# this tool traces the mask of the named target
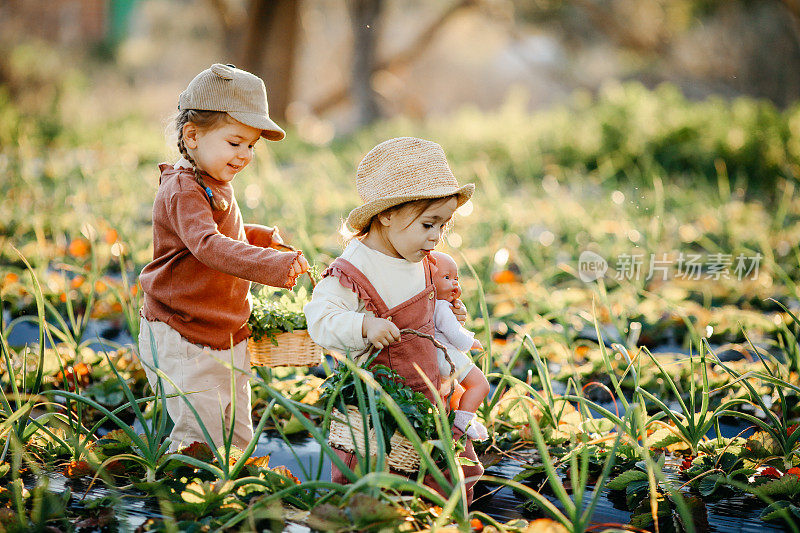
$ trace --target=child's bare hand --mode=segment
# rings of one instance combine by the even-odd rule
[[[477,350],[482,351],[483,349],[483,347],[481,343],[478,339],[474,339],[474,341],[471,348],[473,350]]]
[[[460,299],[455,299],[451,304],[451,309],[457,320],[463,325],[466,321],[467,316],[467,312],[465,307],[463,303]]]
[[[294,279],[307,271],[309,267],[307,261],[303,255],[298,255],[292,264],[291,263],[289,274],[290,278]]]
[[[279,232],[278,228],[276,226],[272,234],[271,242],[270,247],[276,247],[276,244],[278,248],[281,245],[285,244],[283,239]]]
[[[393,342],[400,340],[400,330],[396,325],[387,319],[365,316],[362,323],[362,336],[368,340],[373,346],[379,350],[384,348]]]

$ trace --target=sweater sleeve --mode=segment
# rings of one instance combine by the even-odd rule
[[[342,286],[335,277],[331,276],[322,279],[314,288],[311,301],[305,305],[304,310],[307,321],[309,334],[314,341],[325,348],[345,353],[349,351],[351,355],[358,355],[367,349],[367,340],[362,337],[362,325],[365,313],[359,311],[359,299],[354,292]]]
[[[275,232],[275,228],[257,224],[245,224],[244,227],[248,243],[264,248],[270,247],[273,240],[273,236]]]
[[[170,221],[176,233],[191,253],[201,262],[208,267],[230,275],[266,285],[277,287],[290,287],[295,283],[289,277],[289,269],[300,252],[280,252],[276,250],[252,245],[226,236],[219,232],[213,219],[210,206],[201,195],[190,192],[181,191],[173,194],[168,203],[167,210]]]
[[[453,346],[457,349],[463,352],[470,349],[474,341],[474,333],[466,329],[460,324],[451,310],[449,302],[442,300],[437,300],[434,309],[434,317],[435,329]]]

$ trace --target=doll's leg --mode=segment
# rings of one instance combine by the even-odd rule
[[[474,365],[460,384],[464,388],[464,392],[460,399],[459,405],[458,409],[463,411],[476,412],[481,403],[489,391],[489,385],[487,379],[477,367]]]

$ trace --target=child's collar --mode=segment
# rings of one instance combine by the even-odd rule
[[[177,160],[173,166],[173,168],[184,168],[189,169],[193,168],[193,167],[185,157],[181,157],[181,158]]]

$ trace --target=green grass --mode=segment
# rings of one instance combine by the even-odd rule
[[[663,449],[702,458],[732,444],[704,437],[722,415],[738,416],[758,426],[762,456],[739,455],[748,472],[771,466],[784,476],[799,463],[798,398],[798,323],[793,305],[800,276],[800,203],[794,195],[800,157],[800,107],[779,111],[762,102],[744,99],[689,102],[669,85],[650,91],[633,84],[607,87],[595,97],[578,93],[568,105],[533,114],[515,98],[494,113],[469,110],[425,121],[391,120],[317,147],[290,130],[286,142],[258,145],[255,162],[233,182],[245,221],[277,225],[285,239],[321,268],[341,251],[340,221],[358,202],[353,180],[356,163],[374,144],[392,136],[413,135],[440,141],[459,181],[478,185],[471,205],[460,212],[441,247],[459,259],[470,326],[487,342],[479,365],[499,387],[478,412],[495,434],[484,451],[508,453],[518,447],[536,448],[553,459],[548,478],[561,507],[545,504],[540,490],[505,480],[564,526],[577,531],[591,523],[598,495],[585,505],[580,497],[600,480],[614,479],[634,461],[641,462],[630,499],[636,519],[658,523],[653,514],[686,517],[682,494],[693,485],[676,488],[664,477]],[[52,115],[23,113],[0,89],[0,173],[5,176],[0,239],[0,298],[9,320],[0,333],[0,478],[12,491],[0,494],[0,511],[11,510],[18,528],[57,525],[59,519],[41,510],[62,505],[41,491],[23,492],[22,474],[41,478],[46,470],[67,471],[109,487],[139,483],[178,524],[198,520],[216,528],[281,522],[280,504],[313,513],[318,523],[342,525],[342,515],[365,528],[374,522],[403,520],[417,528],[454,522],[465,530],[471,518],[491,519],[468,510],[461,490],[448,500],[386,473],[381,464],[363,460],[351,486],[340,487],[320,478],[321,460],[298,485],[286,472],[254,463],[255,439],[245,451],[226,445],[178,455],[166,453],[162,390],[152,395],[140,367],[130,353],[108,344],[108,354],[88,349],[87,324],[104,319],[138,337],[139,271],[151,259],[151,212],[159,161],[172,159],[159,126],[135,116],[89,128]],[[333,460],[324,435],[332,405],[314,405],[315,382],[302,372],[253,373],[257,435],[266,428],[307,432]],[[756,279],[617,279],[617,259],[627,253],[676,259],[679,254],[763,256]],[[419,440],[400,408],[355,367],[362,382],[359,399],[365,422],[381,428],[375,405],[382,401],[432,470],[430,445]],[[784,521],[800,502],[788,479],[778,484],[757,477],[743,486],[739,477],[724,482],[773,506],[765,515]],[[587,249],[609,261],[610,271],[598,282],[584,283],[578,277],[578,256]],[[31,323],[61,351],[37,344],[11,346],[12,332]],[[715,356],[726,350],[747,353],[744,361],[720,362]],[[444,447],[447,470],[457,473],[454,450]],[[519,417],[519,406],[539,411],[541,418]],[[439,419],[440,440],[448,442],[449,424]],[[402,489],[416,496],[402,503],[393,498]],[[114,428],[114,439],[101,439],[98,431]],[[135,419],[145,430],[141,436],[129,426]],[[114,471],[121,464],[129,466],[127,477]],[[605,419],[589,419],[589,407]],[[512,531],[520,524],[494,524]]]

